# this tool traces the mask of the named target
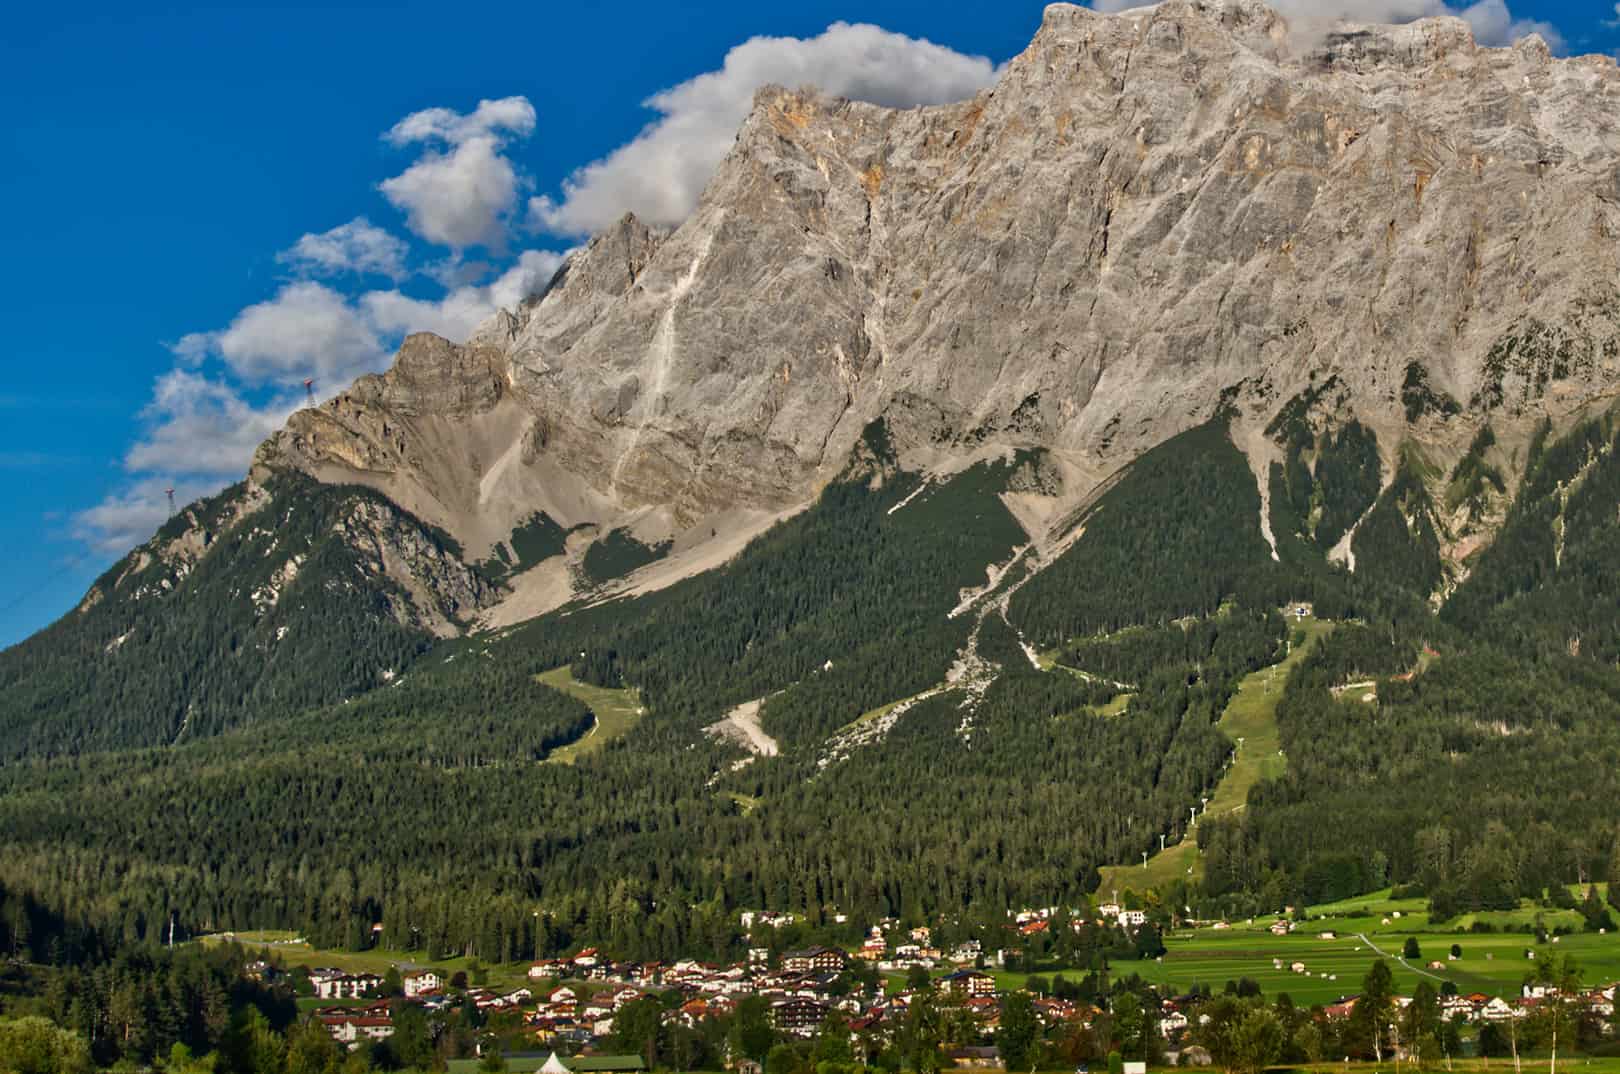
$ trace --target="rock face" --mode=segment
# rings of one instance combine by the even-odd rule
[[[412,336],[392,370],[293,420],[261,450],[259,465],[374,485],[481,556],[537,509],[565,526],[635,523],[679,535],[735,511],[776,512],[804,502],[845,462],[865,424],[883,415],[897,444],[918,462],[945,466],[991,447],[1042,446],[1063,464],[1073,493],[1225,406],[1250,440],[1306,386],[1336,377],[1335,405],[1377,430],[1386,458],[1408,437],[1453,458],[1486,416],[1503,428],[1573,411],[1613,389],[1620,369],[1620,79],[1612,58],[1553,59],[1537,37],[1509,49],[1479,48],[1460,19],[1311,31],[1250,0],[1170,0],[1114,16],[1058,3],[995,87],[962,104],[902,111],[765,88],[692,217],[668,235],[627,217],[572,258],[544,294],[488,322],[466,346]]]

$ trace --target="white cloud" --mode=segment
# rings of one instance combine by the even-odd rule
[[[100,503],[73,516],[72,531],[75,538],[101,554],[117,557],[150,537],[169,517],[167,489],[173,487],[176,505],[188,503],[198,497],[217,491],[226,484],[226,480],[177,482],[172,485],[167,477],[152,476],[138,481],[118,492],[108,495]]]
[[[1268,0],[1278,12],[1291,19],[1339,21],[1343,20],[1356,23],[1399,24],[1425,17],[1450,15],[1462,18],[1469,23],[1478,42],[1491,46],[1507,45],[1532,33],[1539,33],[1554,51],[1562,50],[1564,42],[1557,29],[1547,22],[1513,17],[1504,0],[1482,0],[1461,8],[1453,7],[1440,0]],[[1097,0],[1092,6],[1100,11],[1115,12],[1141,6],[1140,0]]]
[[[1611,28],[1620,28],[1620,3],[1615,3],[1613,7],[1615,18],[1610,20],[1604,20],[1604,26]]]
[[[520,95],[496,100],[483,99],[471,114],[463,114],[441,107],[422,110],[406,116],[384,135],[384,139],[395,145],[405,145],[417,142],[439,141],[455,145],[504,130],[524,138],[533,132],[537,115],[527,98]]]
[[[453,340],[465,340],[478,325],[500,308],[513,309],[526,297],[539,291],[557,270],[565,256],[547,251],[530,250],[523,253],[516,264],[489,284],[457,287],[437,302],[412,298],[396,290],[369,292],[361,297],[360,306],[367,318],[380,334],[400,336],[419,331],[429,331]]]
[[[839,23],[809,39],[757,37],[730,49],[720,70],[707,72],[651,97],[644,104],[662,115],[635,138],[606,157],[580,169],[564,182],[561,202],[543,196],[530,200],[530,217],[535,226],[557,234],[583,235],[605,228],[629,209],[649,223],[676,225],[692,210],[718,163],[728,151],[759,87],[772,83],[795,87],[812,85],[829,94],[898,108],[964,99],[992,83],[996,72],[990,61],[869,25]]]
[[[334,276],[346,273],[383,275],[397,280],[405,276],[406,242],[371,224],[364,216],[319,234],[306,233],[290,248],[277,255],[277,260],[310,275]]]
[[[223,331],[191,334],[182,338],[173,348],[184,363],[195,365],[208,353],[218,354],[236,375],[251,384],[295,383],[309,376],[325,383],[347,380],[381,366],[388,354],[376,331],[341,294],[317,282],[301,281],[285,285],[274,298],[243,309]]]
[[[429,145],[420,158],[402,173],[381,183],[379,189],[395,207],[406,213],[408,228],[423,239],[458,250],[478,245],[499,249],[503,244],[506,225],[526,180],[503,153],[509,136],[528,137],[535,125],[535,112],[523,96],[481,101],[473,112],[465,115],[446,108],[427,109],[407,116],[384,135],[385,140],[400,146],[418,143]]]
[[[140,414],[146,430],[125,455],[125,469],[139,473],[159,472],[219,475],[238,475],[245,471],[256,447],[279,428],[303,400],[303,391],[279,393],[261,406],[251,404],[229,385],[188,370],[175,369],[156,379],[152,399]]]

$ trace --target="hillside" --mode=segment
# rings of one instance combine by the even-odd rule
[[[1620,487],[1612,398],[1620,373],[1618,73],[1612,60],[1551,58],[1538,39],[1486,50],[1453,18],[1333,32],[1305,47],[1274,12],[1248,0],[1173,1],[1113,16],[1058,3],[994,88],[963,104],[899,111],[765,89],[694,215],[669,233],[627,218],[571,257],[547,287],[458,342],[412,335],[389,370],[289,419],[238,486],[182,510],[51,628],[0,655],[0,884],[86,922],[145,938],[172,915],[185,929],[282,928],[334,947],[422,929],[428,949],[507,961],[596,941],[640,959],[737,952],[739,906],[877,918],[954,915],[992,926],[1011,908],[1076,901],[1159,845],[1194,837],[1205,869],[1164,882],[1166,904],[1237,914],[1415,884],[1441,918],[1616,870],[1620,695],[1615,609]],[[1287,765],[1189,833],[1188,808],[1217,789],[1233,752],[1231,705],[1289,653],[1301,602],[1335,629],[1290,664],[1274,723]],[[744,743],[711,730],[744,705],[760,726]]]

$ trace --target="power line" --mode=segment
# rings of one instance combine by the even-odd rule
[[[39,580],[36,585],[5,601],[0,603],[0,613],[9,612],[42,592],[64,576],[82,566],[96,554],[88,550],[73,557]]]

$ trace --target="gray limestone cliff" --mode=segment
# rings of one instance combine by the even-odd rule
[[[1251,458],[1270,450],[1260,430],[1306,387],[1336,377],[1335,407],[1377,430],[1387,460],[1406,439],[1453,459],[1488,417],[1509,443],[1545,413],[1561,420],[1614,393],[1620,366],[1620,72],[1608,57],[1553,58],[1534,36],[1507,50],[1479,47],[1462,21],[1445,17],[1392,26],[1297,27],[1251,0],[1169,0],[1113,16],[1058,3],[994,87],[963,103],[901,111],[766,87],[691,217],[667,234],[627,217],[575,254],[542,295],[492,319],[464,346],[413,335],[392,370],[293,420],[261,449],[256,466],[375,486],[482,557],[536,511],[564,526],[628,526],[684,544],[752,527],[806,502],[845,463],[864,425],[880,416],[915,465],[947,467],[990,449],[1049,448],[1075,497],[1154,444],[1225,409]]]

